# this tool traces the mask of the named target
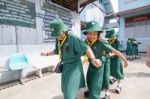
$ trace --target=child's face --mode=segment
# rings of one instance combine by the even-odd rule
[[[97,39],[98,37],[98,33],[96,32],[89,32],[91,33],[87,33],[87,38],[91,41],[93,41]]]
[[[117,38],[115,37],[111,37],[113,38],[109,38],[109,40],[113,40]]]
[[[57,37],[58,39],[59,40],[63,40],[63,38],[64,38],[66,34],[64,33]]]

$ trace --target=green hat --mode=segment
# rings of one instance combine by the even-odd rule
[[[135,39],[133,38],[129,38],[127,39],[133,41]]]
[[[117,36],[117,35],[114,29],[113,28],[111,29],[106,30],[106,34],[105,37],[108,38],[112,38]]]
[[[63,22],[61,19],[53,19],[55,20],[51,21],[49,27],[50,27],[51,35],[52,37],[56,37],[62,34],[62,33],[67,31],[68,29],[68,28]]]
[[[131,39],[134,41],[136,41],[136,39],[134,38]]]
[[[132,38],[128,38],[128,40],[132,40]]]
[[[87,33],[94,32],[103,32],[102,28],[100,27],[98,22],[94,21],[90,21],[92,22],[88,22],[86,25],[86,29],[83,31],[84,32],[82,33],[86,35]]]

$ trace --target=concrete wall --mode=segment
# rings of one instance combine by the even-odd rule
[[[44,30],[43,31],[43,27],[44,21],[43,23],[43,18],[41,18],[37,16],[36,19],[36,28],[31,28],[16,26],[12,26],[8,25],[0,24],[0,56],[8,56],[12,53],[18,52],[30,53],[35,52],[39,52],[43,50],[48,50],[53,49],[54,45],[54,41],[45,42],[44,39],[48,37],[47,36]],[[73,32],[74,34],[79,36],[80,38],[80,19],[79,14],[75,13],[76,12],[71,12],[72,22],[72,26],[70,28]],[[31,0],[29,1],[35,2],[36,6],[36,13],[40,13],[43,14],[46,12],[42,10],[43,2],[46,0]],[[16,34],[18,37],[18,45],[17,47],[16,40]]]
[[[126,48],[126,44],[127,38],[125,38],[125,16],[121,16],[119,22],[120,20],[119,31],[119,37],[120,41],[124,42],[123,43],[123,46],[125,50]],[[148,45],[150,41],[150,37],[146,37],[142,38],[141,36],[141,38],[137,38],[133,36],[130,37],[136,38],[139,42],[143,43],[140,45],[139,46],[139,51],[142,52],[146,52],[148,47]]]
[[[44,40],[47,36],[42,28],[43,28],[43,18],[37,17],[36,18],[36,28],[30,28],[17,26],[13,26],[0,24],[0,69],[4,68],[5,66],[7,69],[8,64],[6,64],[9,57],[12,53],[18,53],[16,52],[28,54],[29,60],[32,64],[33,64],[38,62],[42,64],[49,64],[49,62],[55,61],[48,58],[44,58],[40,56],[40,52],[45,51],[49,51],[54,49],[54,47],[55,41],[51,41],[46,43]],[[80,37],[81,36],[80,31],[80,18],[79,14],[76,13],[71,11],[71,16],[72,18],[71,23],[72,21],[72,25],[70,28],[73,32],[76,35]],[[18,79],[18,74],[15,70],[14,72],[10,71],[8,72],[0,72],[0,83],[10,80]],[[35,3],[36,7],[36,13],[46,14],[44,13],[46,12],[42,10],[43,2],[46,0],[29,0]],[[16,44],[16,33],[18,36],[18,47]]]
[[[145,6],[150,5],[150,0],[119,0],[119,12],[125,11],[128,10],[137,8]],[[135,16],[143,15],[145,14],[150,13],[149,10],[145,10],[138,12],[134,13],[130,13],[122,16],[120,16],[119,22],[120,20],[119,25],[119,38],[123,43],[124,49],[126,48],[126,44],[127,38],[125,38],[125,18]],[[142,52],[146,52],[147,50],[148,43],[150,42],[150,38],[148,37],[143,37],[145,38],[140,37],[136,38],[135,36],[130,36],[134,38],[135,38],[143,44],[139,45],[139,51]]]
[[[104,19],[105,13],[103,12],[98,8],[94,5],[93,4],[89,4],[89,6],[88,4],[80,14],[80,20],[84,22],[95,21],[99,22],[100,26],[102,27],[104,23]],[[100,1],[95,1],[94,3],[99,7],[104,10],[103,6],[98,2]],[[82,34],[81,37],[83,39],[87,38],[86,37],[86,36]]]
[[[94,20],[99,22],[101,26],[103,25],[105,13],[103,12],[98,8],[94,5],[92,4],[88,4],[90,5],[87,5],[80,15],[80,19],[85,22],[92,21]],[[97,1],[93,2],[99,7],[104,10],[103,6],[98,2],[100,1]]]

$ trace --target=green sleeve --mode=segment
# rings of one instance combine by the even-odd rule
[[[88,48],[88,46],[85,42],[78,38],[76,38],[73,40],[73,44],[75,53],[80,55],[81,56],[85,55]]]
[[[55,54],[58,54],[58,46],[57,45],[58,41],[56,39],[55,48],[53,51]]]
[[[122,47],[119,41],[117,41],[116,46],[116,48],[115,49],[119,51],[123,50],[122,49]]]
[[[113,48],[107,41],[103,41],[103,50],[105,50],[107,52],[112,52]]]

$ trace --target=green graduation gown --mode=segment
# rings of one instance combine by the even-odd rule
[[[67,39],[64,43],[61,49],[62,53],[62,57],[61,59],[63,63],[63,71],[61,77],[61,85],[62,91],[64,95],[64,99],[76,99],[76,96],[79,88],[85,87],[85,82],[83,70],[81,59],[81,55],[82,56],[85,54],[88,47],[86,43],[85,42],[81,40],[77,37],[72,34],[68,34],[68,38]],[[58,53],[58,49],[57,42],[56,43],[56,49],[53,51],[57,54]]]
[[[117,80],[120,80],[124,78],[123,68],[123,64],[121,58],[117,56],[112,56],[111,59],[111,76],[115,77]],[[110,45],[115,49],[119,51],[121,51],[122,48],[120,43],[117,39],[116,41],[113,41],[115,42]]]
[[[131,56],[133,55],[134,51],[133,52],[132,40],[128,40],[127,42],[126,55]]]
[[[108,51],[106,55],[105,58],[106,56],[106,61],[104,63],[104,67],[103,80],[102,89],[109,89],[110,85],[110,57],[108,53]]]
[[[132,43],[134,55],[138,55],[138,44],[136,40],[135,39],[131,42],[134,42]]]
[[[87,73],[87,84],[89,91],[89,99],[98,99],[100,98],[100,94],[102,89],[103,77],[104,65],[106,61],[106,52],[112,52],[112,47],[107,43],[109,42],[102,40],[104,41],[99,41],[97,40],[91,47],[92,50],[96,58],[101,60],[102,62],[102,67],[98,68],[97,68],[94,66],[93,65],[90,60],[89,63],[89,67]]]

